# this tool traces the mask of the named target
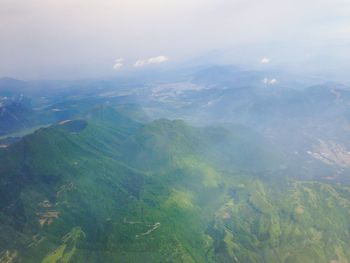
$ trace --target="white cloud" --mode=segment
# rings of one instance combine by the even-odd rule
[[[277,79],[274,78],[270,80],[270,84],[272,85],[277,84],[278,80],[277,82]]]
[[[118,70],[120,69],[124,66],[123,61],[124,63],[124,59],[123,58],[119,58],[115,60],[115,65],[114,63],[113,68],[114,70]]]
[[[145,65],[146,64],[146,60],[138,60],[134,63],[134,67],[141,67]]]
[[[164,62],[168,60],[168,58],[164,56],[160,56],[156,57],[148,59],[148,63],[151,64],[160,63]]]
[[[264,84],[267,85],[274,85],[278,83],[278,80],[275,78],[270,79],[268,78],[264,78],[263,81]]]
[[[268,64],[270,62],[270,58],[265,57],[261,59],[260,63],[263,64]]]
[[[134,63],[134,67],[142,67],[146,65],[153,64],[157,64],[165,62],[169,60],[167,57],[163,56],[156,56],[158,57],[153,57],[151,58],[138,60]]]

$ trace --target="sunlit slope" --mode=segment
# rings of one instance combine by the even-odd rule
[[[238,178],[235,184],[230,190],[230,196],[217,212],[210,231],[215,241],[215,256],[218,262],[348,262],[350,255],[348,249],[349,245],[350,187],[333,186],[316,182],[300,182],[288,180],[264,182],[260,180],[243,178]]]
[[[106,106],[91,112],[84,120],[68,120],[25,137],[19,142],[1,151],[0,180],[1,199],[0,204],[0,262],[331,262],[347,262],[349,242],[349,188],[318,183],[288,180],[283,177],[284,159],[257,134],[241,127],[230,130],[219,128],[200,128],[192,127],[181,121],[160,120],[143,125],[124,117]]]

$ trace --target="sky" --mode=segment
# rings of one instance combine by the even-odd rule
[[[178,63],[189,63],[197,58],[206,58],[205,63],[218,62],[254,66],[265,64],[289,68],[299,68],[303,66],[331,72],[344,71],[349,64],[350,58],[350,0],[122,0],[0,0],[0,76],[7,76],[24,79],[50,79],[101,78],[109,76],[116,76],[125,72],[164,67]]]

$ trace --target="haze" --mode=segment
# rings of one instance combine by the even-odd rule
[[[126,72],[154,68],[168,67],[182,62],[191,63],[199,58],[206,63],[227,63],[256,68],[264,58],[269,59],[269,67],[276,69],[284,69],[317,73],[325,72],[329,75],[345,79],[346,74],[344,69],[349,68],[350,26],[349,20],[350,6],[349,1],[335,0],[287,0],[283,1],[271,0],[266,1],[250,0],[169,0],[165,1],[155,0],[104,1],[90,0],[54,0],[50,1],[36,0],[0,0],[0,33],[1,37],[0,54],[0,76],[7,76],[24,79],[59,79],[98,78],[118,76]]]

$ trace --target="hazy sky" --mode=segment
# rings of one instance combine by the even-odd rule
[[[76,78],[112,76],[128,70],[140,70],[145,67],[159,67],[205,55],[215,50],[231,50],[228,62],[232,59],[232,63],[259,63],[264,57],[282,63],[292,60],[296,63],[312,58],[310,63],[319,63],[345,65],[350,59],[350,0],[122,0],[0,0],[0,76],[11,76],[21,78]],[[240,50],[235,57],[236,46]]]

